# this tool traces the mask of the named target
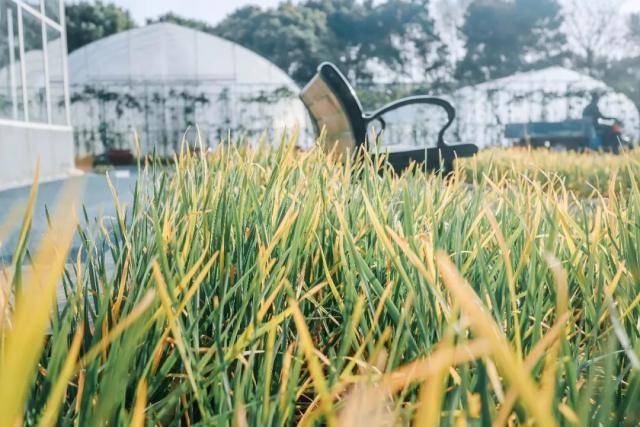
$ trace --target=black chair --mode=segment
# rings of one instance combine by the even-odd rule
[[[393,146],[383,147],[389,163],[398,174],[409,167],[413,161],[429,171],[441,171],[449,174],[453,169],[453,163],[456,158],[471,157],[478,152],[477,146],[470,144],[450,145],[445,143],[444,136],[446,131],[451,125],[455,117],[455,110],[451,104],[443,99],[427,96],[416,96],[402,99],[369,113],[363,111],[361,104],[349,82],[333,63],[323,63],[318,67],[318,72],[302,91],[300,96],[312,117],[317,131],[325,131],[325,148],[343,159],[358,152],[361,147],[370,149],[367,134],[368,126],[373,122],[380,122],[383,132],[386,125],[383,115],[401,107],[414,104],[429,104],[439,106],[446,111],[448,120],[439,133],[436,147],[430,148],[411,147],[399,149]]]

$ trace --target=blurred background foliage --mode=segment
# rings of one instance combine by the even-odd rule
[[[426,89],[430,92],[441,92],[526,71],[559,65],[583,72],[626,94],[640,107],[640,14],[623,13],[623,0],[605,1],[549,0],[387,0],[378,2],[342,0],[305,0],[296,3],[284,2],[275,8],[241,7],[216,25],[169,13],[147,22],[172,22],[220,36],[240,44],[264,56],[286,71],[301,85],[310,79],[320,62],[328,60],[338,64],[352,81],[366,89],[363,97],[366,103],[372,83],[405,84],[400,91],[394,89],[388,96],[403,95]],[[109,3],[81,1],[67,5],[69,51],[103,37],[137,26],[128,10]],[[372,94],[372,102],[387,98],[383,90]]]

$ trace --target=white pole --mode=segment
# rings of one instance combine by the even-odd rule
[[[62,63],[63,69],[63,87],[65,107],[66,125],[71,127],[70,100],[69,92],[68,51],[66,33],[66,25],[65,2],[60,0],[59,12],[61,28]]]
[[[52,124],[52,112],[51,93],[48,54],[48,43],[47,26],[42,18],[40,21],[41,26],[43,49],[42,47],[44,63],[45,85],[45,92],[47,115],[47,123]],[[40,1],[40,11],[43,17],[45,16],[44,1]]]
[[[16,59],[15,56],[15,38],[13,24],[13,9],[7,9],[8,38],[9,55],[10,63],[9,73],[10,79],[10,87],[12,100],[13,114],[13,119],[18,121],[18,107],[17,88],[15,64]]]
[[[28,88],[27,90],[28,83],[26,79],[26,72],[24,38],[24,34],[22,18],[22,6],[18,2],[17,7],[17,13],[18,25],[19,41],[21,64],[21,74],[22,84],[24,116],[25,121],[29,123]]]

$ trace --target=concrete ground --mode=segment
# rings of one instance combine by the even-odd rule
[[[95,224],[95,219],[105,216],[115,216],[115,211],[113,198],[105,175],[90,174],[64,180],[45,183],[40,185],[34,211],[33,223],[29,248],[34,249],[47,229],[46,208],[53,212],[57,204],[57,200],[65,186],[71,183],[79,184],[80,192],[79,198],[87,211],[91,225]],[[21,219],[29,197],[30,187],[23,187],[0,192],[0,230],[17,205],[20,209],[20,219],[14,226],[7,240],[0,243],[0,264],[10,262],[16,246],[21,225]],[[130,206],[132,202],[137,173],[137,168],[122,168],[108,172],[111,180],[118,193],[121,202]],[[77,237],[73,244],[73,249],[77,249],[79,243]],[[77,213],[79,218],[83,221],[82,211],[78,209]]]

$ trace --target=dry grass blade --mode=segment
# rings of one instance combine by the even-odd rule
[[[441,369],[425,381],[420,390],[420,395],[416,412],[413,422],[413,427],[430,426],[435,426],[440,425],[441,408],[446,388],[445,381],[448,376],[451,365],[446,366],[444,364]],[[452,346],[448,342],[447,346]]]
[[[123,334],[127,329],[141,317],[142,317],[155,301],[156,297],[155,291],[149,290],[147,293],[130,313],[112,328],[108,332],[103,338],[81,357],[76,367],[76,373],[78,372],[99,355],[105,351],[113,341]]]
[[[289,305],[292,311],[292,315],[298,331],[299,337],[299,344],[305,356],[314,387],[319,396],[320,401],[319,406],[321,410],[327,418],[328,425],[335,425],[335,420],[332,408],[332,404],[327,384],[323,372],[321,364],[317,356],[315,347],[302,313],[297,302],[293,299],[289,297]]]
[[[0,363],[0,425],[15,425],[21,421],[26,394],[34,377],[34,371],[44,345],[45,334],[55,300],[57,287],[63,272],[76,224],[69,212],[79,191],[73,186],[68,186],[62,195],[54,215],[55,221],[53,226],[45,235],[33,261],[32,272],[16,296],[16,306],[12,318],[12,328],[5,333],[6,347]]]
[[[430,356],[422,360],[415,361],[379,378],[364,378],[346,399],[345,407],[339,416],[339,425],[346,426],[361,426],[365,427],[391,425],[395,423],[395,416],[390,408],[392,396],[413,384],[431,380],[437,377],[442,377],[442,373],[448,371],[448,367],[464,364],[490,354],[491,350],[488,342],[484,340],[477,340],[464,345],[443,347],[437,350]],[[417,421],[424,421],[423,413]]]
[[[509,291],[512,313],[514,321],[514,326],[513,328],[515,336],[517,356],[522,359],[522,341],[520,329],[519,311],[517,298],[515,277],[511,261],[510,251],[507,245],[506,240],[493,213],[489,208],[485,208],[485,214],[492,228],[499,245],[504,260],[504,264],[507,276],[507,280]]]
[[[465,314],[474,320],[471,327],[477,335],[489,341],[492,350],[493,356],[498,368],[503,374],[510,386],[516,389],[523,403],[533,418],[536,424],[544,426],[556,426],[556,421],[549,409],[544,405],[545,399],[530,376],[525,369],[522,362],[509,346],[509,343],[491,317],[486,311],[481,301],[471,287],[458,272],[455,266],[444,252],[437,252],[437,263],[444,282],[452,295]]]
[[[78,247],[73,266],[55,281],[46,281],[50,268],[39,267],[30,275],[27,264],[40,261],[29,248],[35,186],[11,267],[2,269],[0,309],[0,425],[17,423],[139,425],[318,425],[322,424],[375,425],[494,424],[552,425],[558,423],[632,424],[639,418],[637,360],[640,261],[640,149],[622,156],[528,151],[483,151],[448,182],[417,170],[399,175],[379,173],[382,155],[334,162],[321,150],[296,152],[293,139],[284,138],[278,150],[265,143],[257,147],[227,141],[205,155],[192,154],[185,134],[180,152],[169,165],[149,159],[138,177],[131,204],[111,187],[117,218],[87,218],[77,230]],[[52,292],[58,284],[68,303],[56,307]],[[31,283],[51,283],[45,292]],[[456,269],[443,253],[455,254]],[[51,252],[53,259],[62,260],[68,256]],[[51,331],[43,341],[43,323]],[[46,217],[59,229],[59,219]],[[544,254],[551,251],[563,264]]]
[[[545,364],[541,380],[541,387],[543,392],[546,397],[546,405],[553,411],[553,402],[555,394],[555,386],[557,369],[558,357],[561,342],[564,338],[564,333],[562,333],[559,340],[551,346],[546,355]],[[551,254],[547,254],[546,258],[554,277],[557,289],[556,310],[556,316],[560,319],[568,318],[569,305],[568,284],[568,280],[566,272],[562,267],[560,261]]]
[[[191,359],[187,353],[187,349],[184,343],[183,335],[177,321],[176,316],[173,311],[171,300],[168,289],[157,262],[153,262],[152,267],[154,277],[158,286],[160,300],[165,311],[170,329],[181,357],[192,389],[198,401],[200,397],[199,389],[196,383],[191,363]],[[204,405],[200,404],[202,410]]]
[[[569,315],[565,314],[557,320],[553,327],[550,328],[542,339],[537,342],[535,346],[527,356],[524,362],[525,368],[529,373],[544,356],[548,349],[555,344],[559,337],[563,334],[566,329]],[[511,389],[506,396],[500,407],[500,411],[496,417],[493,426],[496,427],[507,425],[508,419],[512,412],[513,407],[517,400],[518,396],[516,389]]]
[[[76,362],[80,349],[85,328],[81,325],[76,332],[63,367],[61,372],[49,396],[44,412],[41,417],[38,425],[41,427],[55,426],[58,416],[60,408],[63,402],[68,385],[74,375]]]
[[[455,366],[470,362],[489,355],[493,353],[493,349],[491,345],[491,341],[486,339],[478,339],[466,344],[462,344],[455,347],[447,347],[439,349],[426,359],[410,363],[390,373],[385,375],[381,381],[385,390],[390,393],[395,393],[404,389],[414,382],[421,382],[426,380],[450,366]]]
[[[145,424],[145,410],[147,399],[147,391],[148,387],[146,382],[143,378],[139,384],[136,391],[136,398],[131,421],[130,426],[133,427],[143,427]]]

